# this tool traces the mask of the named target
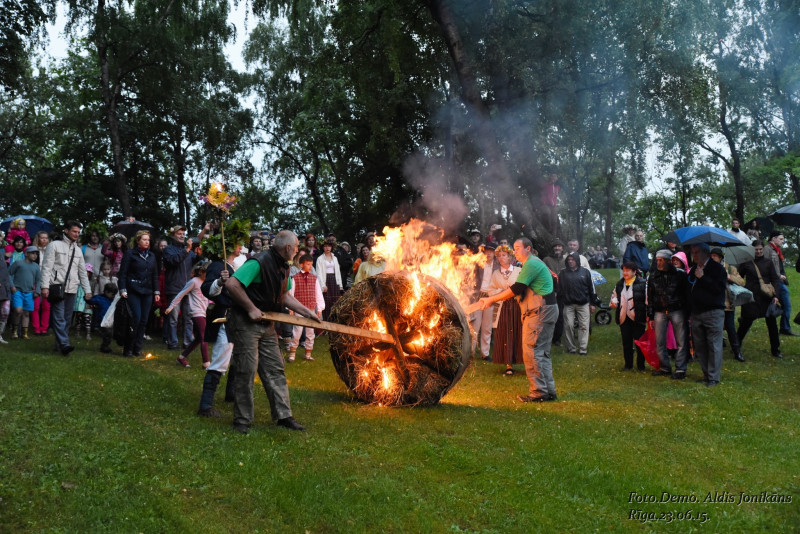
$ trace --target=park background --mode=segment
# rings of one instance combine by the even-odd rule
[[[528,384],[521,365],[513,377],[503,376],[505,366],[474,359],[461,380],[437,407],[387,408],[354,401],[332,367],[325,337],[319,337],[314,350],[315,361],[286,364],[294,415],[309,431],[289,432],[270,423],[267,398],[256,384],[256,421],[246,437],[231,430],[232,408],[216,396],[222,419],[207,419],[195,416],[204,374],[197,360],[189,370],[175,365],[174,354],[155,341],[144,347],[154,358],[132,359],[98,353],[99,341],[76,340],[76,350],[69,359],[50,352],[50,339],[38,338],[5,346],[0,357],[0,515],[2,532],[575,532],[797,532],[800,516],[799,414],[800,340],[782,336],[784,359],[770,356],[764,322],[758,320],[743,343],[744,364],[725,350],[721,384],[713,389],[694,382],[702,376],[698,363],[690,363],[687,380],[678,382],[644,373],[624,373],[618,326],[593,326],[588,356],[569,355],[554,346],[552,356],[559,401],[537,405],[519,403],[514,396],[527,393]],[[630,503],[630,494],[695,496],[699,503]],[[738,503],[740,493],[791,496],[792,503]],[[631,520],[631,510],[673,515],[673,523]],[[708,493],[735,497],[736,503],[702,503]],[[800,296],[800,275],[789,273],[793,300]],[[608,302],[611,283],[598,286],[599,295]],[[603,270],[611,281],[617,270]]]

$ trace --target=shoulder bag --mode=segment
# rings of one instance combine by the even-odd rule
[[[47,300],[51,303],[57,303],[63,301],[65,297],[65,287],[69,276],[75,253],[75,249],[73,247],[72,253],[64,279],[64,282],[60,284],[50,284]]]
[[[731,306],[736,307],[754,302],[754,297],[752,292],[748,289],[737,284],[729,283],[728,288],[731,294]]]
[[[759,281],[759,286],[761,294],[765,297],[772,298],[775,296],[775,290],[773,286],[764,282],[759,269],[755,261],[753,263],[755,267]]]

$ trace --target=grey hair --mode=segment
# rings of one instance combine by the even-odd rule
[[[291,231],[287,230],[282,230],[276,235],[275,240],[272,246],[279,250],[284,247],[292,245],[298,241],[298,237]]]

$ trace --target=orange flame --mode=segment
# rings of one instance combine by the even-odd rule
[[[439,280],[456,296],[463,307],[469,306],[470,294],[475,282],[476,266],[483,266],[485,259],[484,254],[474,254],[468,251],[462,254],[453,243],[442,242],[444,238],[444,232],[420,220],[413,219],[406,224],[396,228],[384,227],[382,236],[377,237],[372,252],[386,259],[386,271],[410,271],[414,292],[412,298],[403,305],[403,315],[412,316],[422,294],[423,286],[417,275],[423,274]],[[427,232],[425,237],[421,238],[423,231]],[[431,240],[439,242],[433,244]]]

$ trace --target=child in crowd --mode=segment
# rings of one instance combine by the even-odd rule
[[[39,296],[41,275],[37,260],[39,252],[35,246],[30,246],[26,248],[24,261],[15,261],[8,270],[12,295],[11,300],[11,305],[13,309],[13,329],[11,337],[13,339],[20,337],[19,333],[20,321],[22,328],[21,339],[29,339],[28,332],[31,313],[34,309],[34,296]]]
[[[305,306],[316,311],[317,316],[321,318],[325,305],[323,294],[318,278],[312,272],[313,259],[311,255],[307,254],[299,258],[300,271],[292,277],[292,282],[289,293]],[[292,339],[290,347],[288,360],[293,363],[303,330],[305,330],[305,359],[309,361],[315,360],[311,355],[313,348],[315,336],[314,328],[310,327],[294,326]]]
[[[118,291],[117,284],[108,282],[103,287],[103,292],[95,294],[88,302],[91,307],[96,311],[95,316],[99,317],[101,321],[106,314]],[[113,328],[101,328],[101,341],[100,352],[105,353],[113,352],[110,346],[112,338]]]
[[[103,261],[97,273],[94,273],[92,280],[92,291],[93,295],[103,294],[105,286],[110,283],[116,285],[118,284],[117,277],[111,274],[112,269],[111,264],[107,261]]]
[[[169,315],[173,309],[179,306],[182,299],[188,295],[193,327],[194,339],[190,345],[177,358],[177,362],[184,367],[190,367],[187,357],[194,349],[200,346],[203,364],[203,369],[207,369],[210,364],[208,352],[208,344],[204,339],[206,324],[206,312],[209,300],[201,293],[201,286],[206,277],[209,262],[205,259],[193,265],[192,277],[180,292],[174,298],[164,314]]]
[[[110,236],[108,244],[104,244],[103,249],[103,254],[108,262],[110,263],[112,276],[117,276],[126,247],[127,238],[123,234],[115,233]]]
[[[14,248],[13,244],[15,239],[20,236],[23,240],[23,248],[32,244],[30,237],[26,229],[26,224],[25,220],[21,218],[17,218],[11,223],[9,231],[5,238],[8,244],[4,247],[7,254],[13,252]]]
[[[77,289],[74,308],[73,307],[78,332],[85,330],[87,340],[91,340],[92,309],[87,304],[84,291],[80,284]],[[85,264],[87,276],[91,287],[93,276],[93,266],[89,263]]]
[[[94,274],[91,280],[92,284],[92,295],[102,295],[107,284],[113,284],[117,287],[118,281],[117,277],[111,274],[111,264],[107,261],[103,261],[99,269],[94,269],[98,271],[98,272]],[[104,316],[97,314],[93,314],[92,321],[92,332],[97,332],[100,328],[100,324]]]
[[[25,250],[26,244],[24,238],[21,236],[16,236],[13,240],[11,245],[6,247],[6,255],[9,266],[10,265],[17,261],[23,261],[25,257]]]

